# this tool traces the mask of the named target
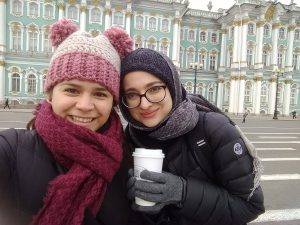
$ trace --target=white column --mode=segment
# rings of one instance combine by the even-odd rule
[[[112,11],[111,10],[111,6],[110,1],[107,0],[105,6],[105,12],[104,10],[105,16],[105,30],[111,27],[111,15]]]
[[[261,22],[257,22],[256,25],[257,29],[256,30],[256,41],[257,45],[256,46],[255,63],[255,69],[258,69],[263,68],[262,60],[263,46],[263,22],[259,21]]]
[[[277,65],[278,51],[278,29],[280,25],[279,23],[276,23],[272,25],[272,55],[271,64],[272,66],[276,66]]]
[[[289,116],[290,107],[290,103],[291,87],[292,80],[291,78],[287,78],[289,79],[285,80],[284,96],[283,103],[283,115],[285,116]]]
[[[274,113],[275,106],[276,90],[276,77],[273,76],[271,80],[270,91],[269,107],[269,112],[267,113],[272,114]]]
[[[6,52],[6,5],[5,1],[1,0],[0,1],[0,51],[2,52]],[[4,85],[5,79],[5,58],[3,54],[1,54],[0,57],[0,104],[3,100],[4,102],[4,94],[5,90]]]
[[[244,68],[247,67],[247,40],[248,26],[246,22],[242,25],[241,30],[242,28],[241,41],[241,62],[240,66]]]
[[[226,51],[227,45],[226,47],[227,39],[227,31],[226,29],[222,29],[221,32],[221,37],[222,41],[221,45],[220,62],[220,66],[219,71],[225,71],[225,61]]]
[[[87,18],[86,12],[87,8],[86,1],[84,0],[82,0],[80,8],[80,30],[82,31],[86,31],[86,16]]]
[[[254,108],[254,112],[257,116],[258,115],[260,114],[260,110],[261,96],[261,85],[262,77],[255,77],[255,94],[254,98],[255,97]]]
[[[240,27],[240,20],[238,20],[234,22],[234,37],[233,54],[232,67],[235,68],[239,68],[240,55],[241,49],[241,45],[239,41]]]
[[[173,31],[173,41],[172,56],[172,60],[176,65],[176,62],[178,67],[179,63],[178,61],[179,59],[179,53],[180,45],[179,47],[180,40],[179,42],[180,37],[179,26],[180,20],[179,18],[175,18],[174,20]]]
[[[60,0],[58,3],[59,12],[58,17],[59,20],[63,18],[64,16],[64,14],[65,4],[63,0]]]
[[[237,112],[239,113],[243,113],[244,111],[244,104],[245,88],[245,75],[243,75],[240,77],[239,86],[238,103],[238,107]]]
[[[126,31],[129,35],[130,36],[131,36],[130,29],[131,25],[130,27],[131,23],[131,17],[132,13],[131,8],[129,11],[127,8],[126,15]]]
[[[229,111],[230,113],[234,113],[235,112],[236,94],[237,94],[236,91],[236,86],[237,80],[236,82],[236,77],[231,76],[230,91],[229,106]]]
[[[287,51],[286,55],[287,54],[285,58],[286,58],[286,71],[288,72],[293,71],[293,65],[292,67],[293,59],[293,49],[294,37],[294,33],[295,25],[292,25],[288,27],[288,36]]]
[[[217,103],[217,107],[221,109],[222,109],[223,101],[224,85],[224,79],[219,79],[218,82],[218,88]]]

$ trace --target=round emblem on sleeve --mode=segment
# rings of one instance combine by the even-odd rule
[[[243,153],[243,149],[240,143],[236,143],[234,146],[234,150],[235,154],[240,155]]]

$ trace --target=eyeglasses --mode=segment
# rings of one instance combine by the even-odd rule
[[[135,92],[125,94],[122,98],[122,101],[123,105],[130,109],[132,109],[138,107],[141,103],[141,98],[144,97],[150,102],[153,103],[158,103],[162,101],[165,98],[166,94],[166,86],[164,85],[162,86],[154,86],[146,90],[144,94],[133,93]]]

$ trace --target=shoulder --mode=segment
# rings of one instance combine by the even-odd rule
[[[233,127],[228,118],[224,115],[220,113],[212,112],[209,112],[205,113],[201,116],[200,114],[200,119],[204,120],[203,121],[204,127],[207,131],[212,132],[214,132],[218,130],[218,129],[222,129],[228,127]]]

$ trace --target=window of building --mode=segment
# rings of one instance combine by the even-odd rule
[[[300,30],[298,29],[296,29],[294,33],[294,39],[296,40],[300,40]]]
[[[193,30],[189,30],[188,35],[188,40],[191,41],[195,41],[195,31]]]
[[[280,69],[283,65],[283,53],[279,52],[278,55],[277,60],[277,64],[279,68],[280,66]]]
[[[162,32],[169,32],[169,20],[167,19],[163,19],[162,22]]]
[[[247,49],[247,65],[248,67],[253,66],[253,49]]]
[[[248,35],[254,35],[254,27],[253,23],[249,23],[248,26]]]
[[[74,20],[78,20],[78,8],[75,6],[69,6],[68,9],[68,18]]]
[[[296,105],[297,103],[297,86],[294,84],[291,88],[290,103],[292,105]]]
[[[141,36],[137,36],[134,40],[135,45],[135,49],[140,48],[144,47],[143,46],[143,40]]]
[[[142,30],[144,27],[144,18],[141,16],[137,16],[136,19],[136,29]]]
[[[196,87],[196,94],[200,94],[204,96],[204,87],[203,83],[198,83]]]
[[[263,66],[267,66],[267,60],[268,54],[266,50],[263,50],[262,60]]]
[[[34,2],[30,2],[29,5],[29,16],[35,18],[39,17],[38,16],[38,4]]]
[[[261,102],[262,104],[266,104],[268,99],[267,98],[267,87],[264,85],[262,85],[261,90]]]
[[[154,50],[156,50],[156,43],[157,43],[155,39],[155,37],[154,39],[153,37],[149,39],[147,45],[148,48]]]
[[[11,84],[12,86],[11,91],[16,93],[20,92],[20,75],[16,73],[15,72],[12,76],[11,80]]]
[[[117,11],[119,12],[115,12],[113,18],[113,23],[114,25],[123,26],[124,24],[124,13]]]
[[[156,18],[152,17],[149,19],[149,30],[152,31],[156,31],[157,29],[157,22]]]
[[[36,92],[36,79],[35,75],[31,74],[29,74],[27,79],[28,83],[27,86],[28,84],[27,92],[30,94],[35,94]]]
[[[98,23],[102,22],[101,21],[101,11],[100,9],[95,7],[95,9],[94,7],[91,11],[91,22]]]
[[[29,45],[28,47],[29,51],[33,52],[37,52],[38,48],[38,34],[35,32],[29,32],[28,36],[29,38]]]
[[[285,30],[282,26],[279,30],[279,39],[284,39],[285,37]]]
[[[186,91],[188,92],[186,93],[191,93],[189,94],[193,93],[193,83],[189,81],[187,82],[186,82],[184,86]]]
[[[244,101],[246,103],[251,103],[251,84],[246,84],[245,88],[245,92]]]
[[[204,50],[200,52],[199,57],[199,64],[202,64],[203,69],[205,69],[206,55],[206,54],[205,50]]]
[[[213,51],[210,55],[209,68],[209,70],[214,71],[216,70],[216,55]]]
[[[54,18],[54,7],[52,5],[48,4],[46,6],[45,4],[44,13],[44,18],[49,19]]]
[[[190,48],[188,51],[187,56],[187,65],[189,69],[189,67],[193,62],[194,64],[195,58],[195,53],[194,49]]]
[[[230,51],[229,51],[228,55],[229,53],[228,60],[228,67],[231,67],[231,65],[233,61],[233,53],[234,52]]]
[[[229,103],[230,95],[230,83],[226,83],[224,90],[224,98],[223,96],[224,103],[228,104]]]
[[[19,30],[16,30],[12,31],[12,49],[16,51],[20,51],[21,49],[21,31]]]
[[[180,40],[184,40],[184,29],[181,29],[180,32]]]
[[[49,33],[48,31],[44,33],[44,52],[52,52],[52,46],[51,42],[49,38]]]
[[[161,41],[160,46],[160,52],[161,52],[166,55],[168,56],[169,50],[169,41],[165,38],[164,37]]]
[[[12,12],[13,14],[18,16],[22,15],[22,2],[19,0],[13,0],[12,5]]]
[[[264,37],[269,37],[270,35],[270,29],[269,25],[265,24],[267,25],[264,25],[263,32]]]
[[[206,32],[204,31],[203,30],[200,34],[200,42],[206,42]]]
[[[230,34],[230,39],[234,39],[234,27],[231,27]]]
[[[298,70],[298,61],[299,55],[295,53],[293,53],[293,60],[292,61],[293,65],[292,65],[294,70]]]
[[[217,44],[217,34],[216,33],[212,33],[211,36],[211,43],[215,44],[216,42]]]

